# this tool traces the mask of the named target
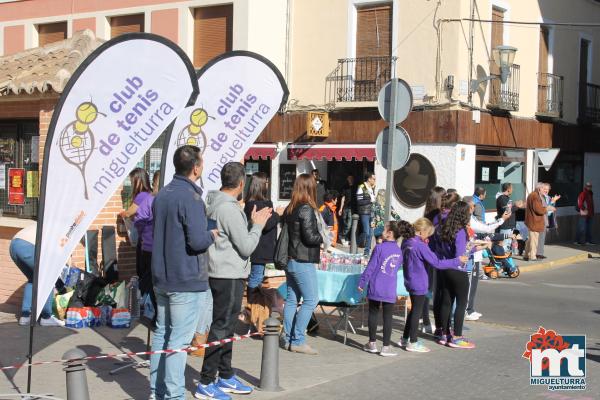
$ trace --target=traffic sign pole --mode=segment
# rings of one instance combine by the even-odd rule
[[[392,79],[391,82],[390,116],[388,134],[387,164],[388,166],[387,170],[385,202],[384,223],[386,223],[390,220],[391,212],[391,206],[393,186],[393,181],[394,169],[392,168],[394,155],[394,147],[393,143],[396,124],[396,106],[397,98],[396,98],[398,79]]]

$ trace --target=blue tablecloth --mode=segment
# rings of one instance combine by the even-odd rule
[[[361,274],[352,274],[337,272],[332,272],[317,270],[318,292],[320,303],[345,303],[349,305],[353,305],[360,304],[363,300],[366,293],[366,289],[362,294],[358,290],[358,285]],[[397,279],[397,292],[398,296],[407,296],[409,295],[405,288],[402,271],[399,271]],[[285,282],[277,289],[284,299],[287,295],[287,285]]]

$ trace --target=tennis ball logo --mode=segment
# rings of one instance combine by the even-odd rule
[[[200,147],[202,155],[204,153],[207,143],[207,139],[205,134],[202,129],[203,126],[207,124],[209,118],[215,119],[213,117],[208,115],[207,111],[201,107],[193,110],[190,116],[190,123],[182,129],[178,136],[177,142],[177,146],[180,147],[184,145],[191,145]]]
[[[63,158],[69,163],[78,168],[81,173],[84,183],[84,195],[87,200],[88,196],[87,184],[85,174],[85,167],[87,162],[91,156],[95,147],[95,138],[90,126],[97,118],[99,114],[105,116],[105,114],[99,112],[97,106],[91,102],[83,102],[77,108],[75,112],[76,120],[71,122],[62,130],[59,141],[59,145]]]
[[[97,118],[98,112],[97,108],[93,103],[89,102],[84,102],[78,106],[76,113],[77,120],[85,124],[89,124],[93,122]]]

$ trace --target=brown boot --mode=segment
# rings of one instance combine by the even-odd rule
[[[204,344],[206,344],[208,335],[207,333],[203,334],[195,333],[192,341],[191,346],[196,346]],[[205,348],[198,348],[198,349],[189,353],[189,355],[199,357],[203,357],[205,353]]]

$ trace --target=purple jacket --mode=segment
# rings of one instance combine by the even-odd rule
[[[152,252],[153,246],[153,218],[152,205],[154,198],[152,194],[148,192],[140,192],[133,201],[138,207],[136,213],[133,217],[134,226],[135,226],[138,232],[138,236],[141,241],[143,251]]]
[[[395,303],[397,298],[397,275],[398,271],[401,267],[402,257],[401,249],[395,241],[386,241],[377,245],[374,249],[366,269],[362,274],[359,283],[359,287],[363,288],[368,284],[367,298],[370,300],[380,301],[390,303]]]
[[[429,282],[426,264],[439,269],[456,269],[461,263],[458,257],[440,260],[420,237],[414,237],[407,240],[403,241],[401,246],[403,257],[403,267],[404,283],[407,290],[410,294],[419,295],[424,295],[428,293],[429,287]]]
[[[433,247],[430,243],[430,248],[434,251],[437,256],[442,259],[446,259],[458,257],[464,255],[468,255],[473,253],[478,249],[474,246],[470,249],[469,254],[466,254],[467,246],[469,239],[465,229],[460,229],[456,234],[454,243],[443,242],[439,236],[439,230],[436,231],[433,242],[434,242]],[[466,266],[460,264],[453,269],[466,271]]]

